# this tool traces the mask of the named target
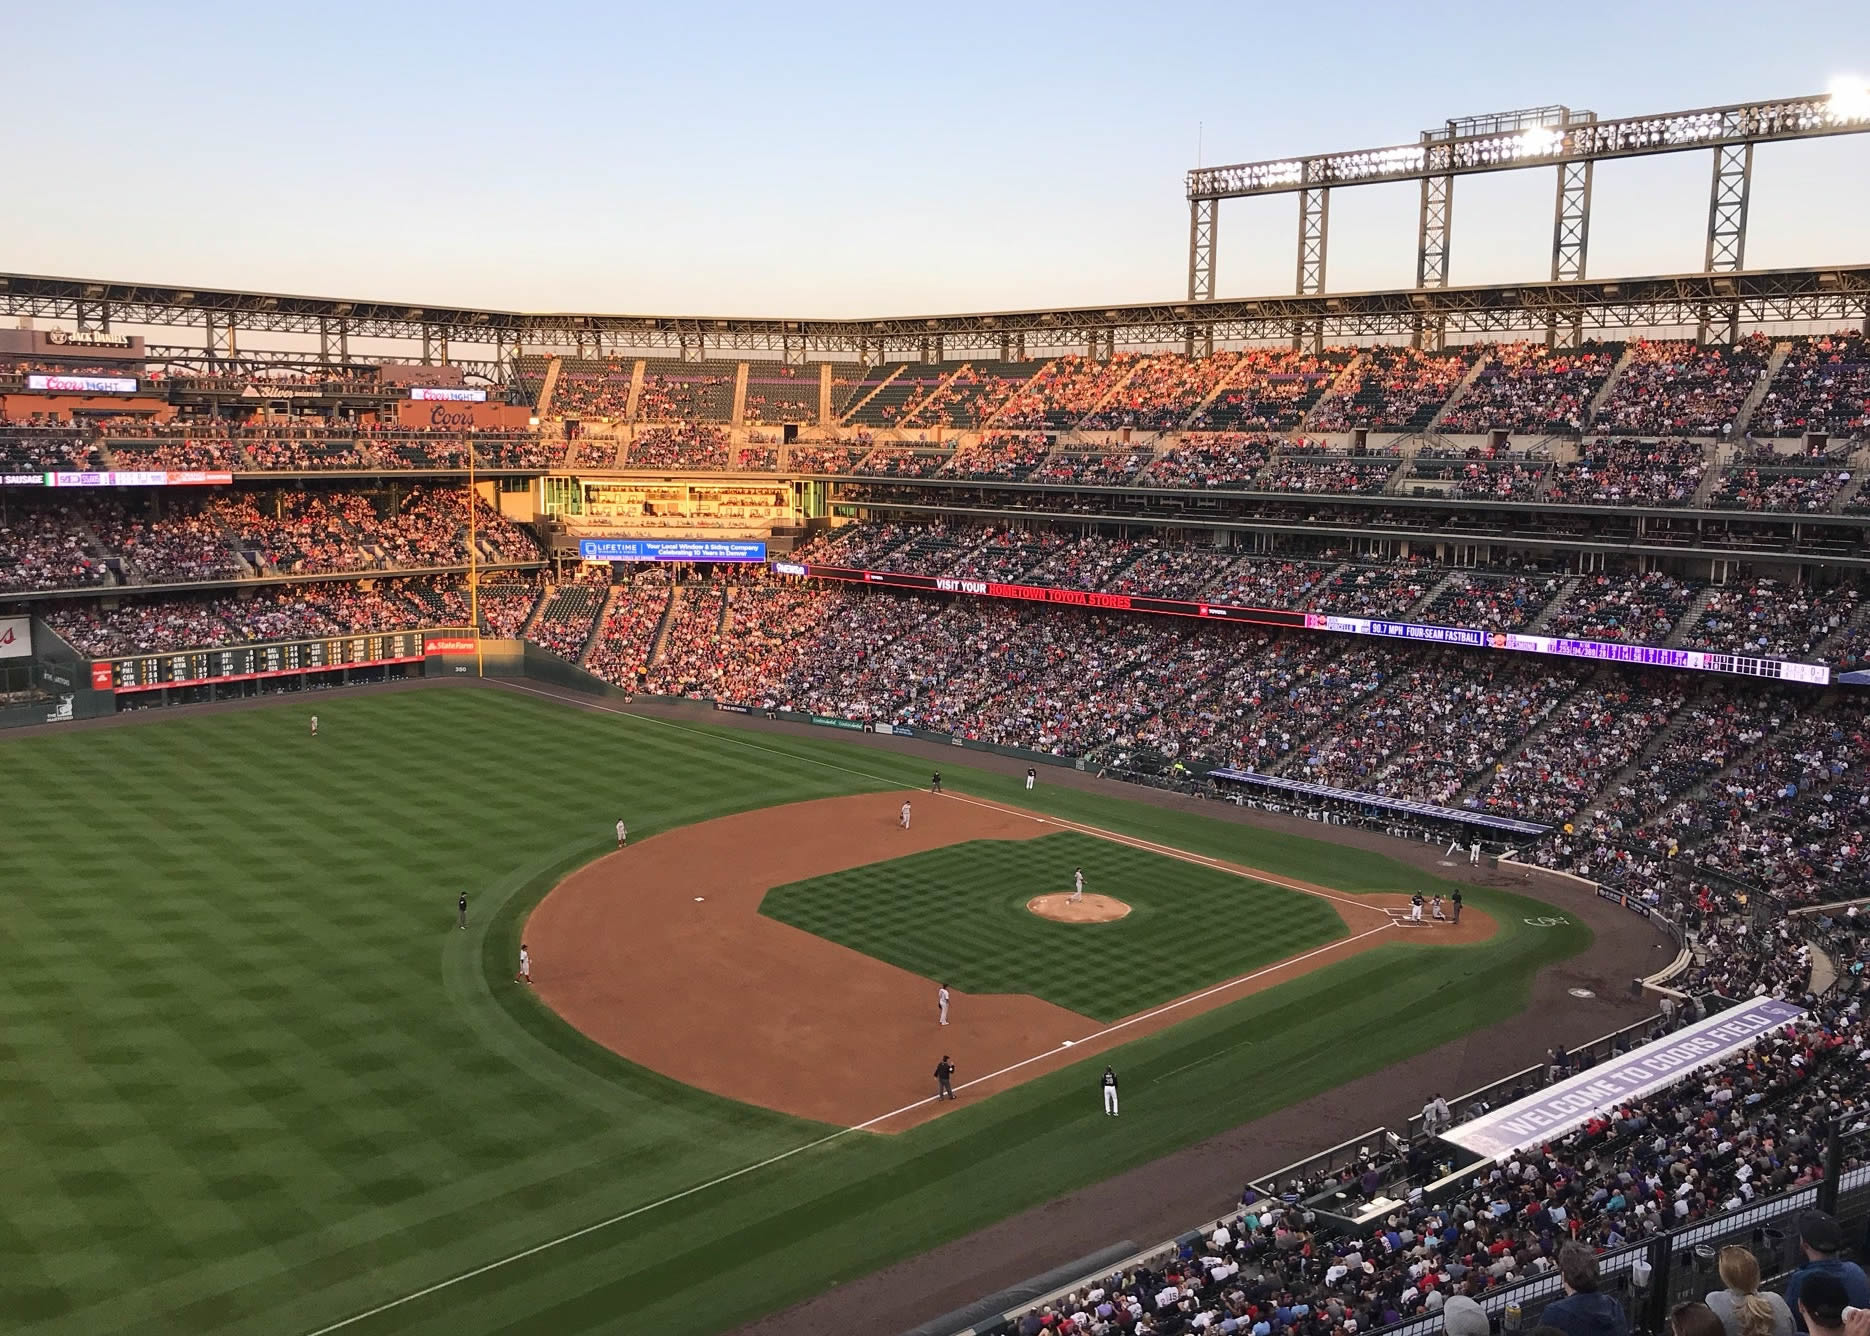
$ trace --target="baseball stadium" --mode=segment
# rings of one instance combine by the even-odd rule
[[[1388,1336],[1720,1336],[1849,1332],[1870,1299],[1870,1034],[1859,1003],[1870,889],[1870,262],[1748,267],[1754,163],[1803,152],[1863,168],[1870,90],[1858,80],[1819,94],[1671,111],[1550,105],[1434,124],[1371,122],[1365,147],[1189,170],[1185,296],[1139,303],[850,317],[558,313],[7,271],[0,302],[0,889],[0,1329],[43,1336],[567,1333]],[[1706,250],[1650,277],[1586,272],[1595,173],[1660,171],[1692,159],[1697,186],[1675,201]],[[1528,176],[1553,203],[1551,270],[1499,285],[1452,282],[1453,194]],[[1354,293],[1326,285],[1331,200],[1389,186],[1409,193],[1416,282]],[[1220,211],[1297,203],[1296,290],[1246,299],[1220,295]]]

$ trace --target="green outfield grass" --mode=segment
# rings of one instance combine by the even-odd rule
[[[812,734],[756,735],[585,712],[497,691],[433,690],[315,698],[262,709],[150,719],[117,729],[0,740],[6,789],[0,827],[0,1257],[0,1328],[38,1333],[199,1333],[304,1336],[419,1291],[427,1296],[341,1328],[347,1335],[717,1331],[1446,1040],[1522,1007],[1533,969],[1583,948],[1585,929],[1518,927],[1538,903],[1475,891],[1504,929],[1486,945],[1452,950],[1388,946],[1124,1047],[1125,1118],[1099,1118],[1092,1072],[1073,1066],[894,1138],[833,1131],[686,1089],[590,1045],[510,981],[523,916],[564,871],[607,849],[619,814],[638,838],[740,809],[919,782],[927,765]],[[1047,786],[1025,796],[1015,779],[944,766],[949,786],[1350,890],[1402,888],[1423,880],[1381,856]],[[507,1266],[502,1260],[627,1213],[634,1214]],[[460,889],[472,895],[471,929],[456,930],[453,904]],[[711,1180],[810,1147],[711,1188]]]
[[[1342,920],[1327,900],[1087,835],[1065,832],[1030,841],[975,841],[773,888],[761,904],[761,913],[969,993],[1027,993],[1097,1020],[1112,1021],[1348,935]],[[1128,902],[1131,914],[1104,924],[1067,924],[1038,918],[1024,907],[1038,893],[1071,891],[1073,869],[1084,868],[1087,889]]]

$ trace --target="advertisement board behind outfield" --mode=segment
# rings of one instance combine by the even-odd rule
[[[424,638],[423,646],[425,654],[470,654],[476,652],[479,641],[474,637],[437,636],[431,635]]]
[[[0,618],[0,659],[26,658],[31,656],[32,650],[29,618],[24,616]]]

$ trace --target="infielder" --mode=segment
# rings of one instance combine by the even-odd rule
[[[1410,922],[1421,924],[1424,899],[1419,891],[1412,894],[1411,905]]]
[[[938,1082],[938,1099],[955,1100],[955,1096],[952,1087],[952,1079],[955,1069],[948,1055],[944,1054],[933,1074]]]
[[[1084,891],[1084,884],[1081,867],[1074,870],[1074,890],[1069,899],[1069,903],[1078,903],[1082,902]]]
[[[515,980],[526,984],[531,984],[530,975],[530,957],[529,950],[526,944],[522,942],[519,951],[519,971]]]
[[[318,734],[319,724],[318,718],[315,714],[310,717],[310,736],[315,738]]]
[[[1101,1078],[1104,1108],[1104,1113],[1109,1116],[1119,1116],[1118,1081],[1113,1069],[1107,1066]]]
[[[900,817],[900,825],[902,829],[909,830],[911,826],[911,803],[905,799],[901,806]]]
[[[938,985],[938,992],[937,996],[939,1024],[946,1027],[949,1023],[948,1015],[949,1011],[950,994],[946,985],[943,983]]]
[[[463,891],[458,897],[458,927],[462,930],[467,929],[468,897]]]
[[[616,833],[617,847],[621,848],[625,847],[627,839],[627,827],[625,821],[620,818],[616,823],[615,829]]]

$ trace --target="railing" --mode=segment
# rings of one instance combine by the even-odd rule
[[[1279,1196],[1279,1184],[1297,1179],[1302,1181],[1317,1173],[1331,1171],[1353,1163],[1364,1155],[1370,1146],[1387,1146],[1388,1129],[1381,1125],[1307,1158],[1250,1180],[1251,1185],[1270,1197]]]
[[[1665,1023],[1665,1017],[1658,1013],[1647,1018],[1589,1041],[1568,1052],[1572,1060],[1571,1070],[1581,1070],[1598,1065],[1610,1057],[1627,1050],[1630,1040],[1656,1030]],[[1478,1104],[1493,1106],[1505,1095],[1514,1092],[1525,1093],[1550,1083],[1550,1069],[1542,1063],[1525,1068],[1448,1102],[1458,1122],[1462,1111]],[[1413,1141],[1423,1135],[1423,1119],[1419,1113],[1409,1117],[1406,1126],[1409,1140]]]

